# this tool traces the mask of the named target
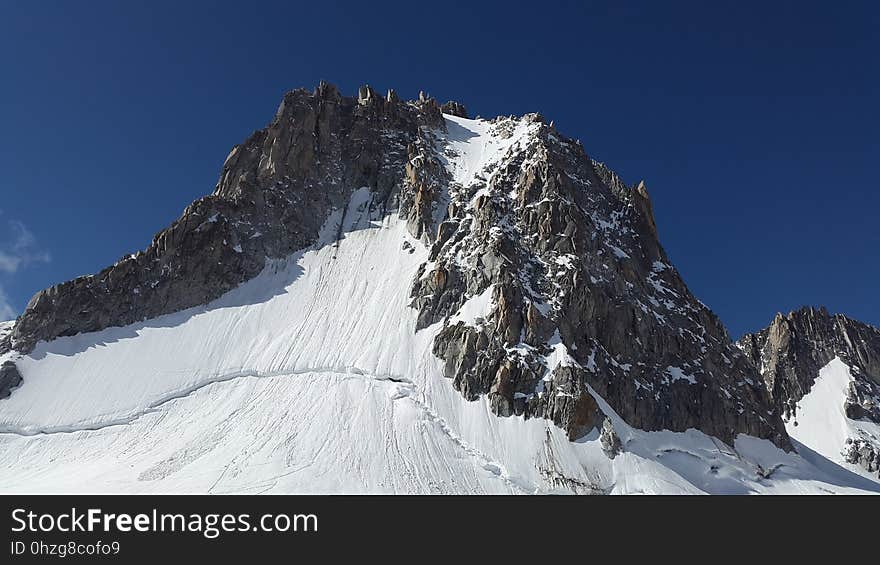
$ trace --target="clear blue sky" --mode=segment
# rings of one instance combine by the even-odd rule
[[[414,98],[422,88],[441,99],[455,98],[482,116],[540,111],[630,182],[645,178],[653,199],[662,242],[694,293],[718,313],[734,335],[766,325],[775,312],[813,303],[880,325],[880,238],[877,189],[880,20],[872,2],[630,2],[486,2],[352,2],[333,7],[320,2],[6,2],[0,4],[0,308],[17,313],[36,290],[77,275],[94,272],[130,252],[142,248],[192,200],[211,191],[228,150],[271,119],[283,91],[327,79],[351,95],[364,82]]]

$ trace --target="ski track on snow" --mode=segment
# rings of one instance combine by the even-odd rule
[[[347,378],[360,378],[406,386],[408,393],[397,395],[392,400],[409,400],[425,414],[431,422],[435,423],[445,436],[456,446],[479,463],[482,468],[505,483],[509,487],[523,494],[529,494],[535,491],[536,487],[528,488],[509,477],[504,466],[465,441],[453,431],[447,422],[423,401],[417,397],[418,391],[414,382],[402,376],[390,374],[372,374],[356,367],[345,367],[341,368],[309,368],[291,371],[264,372],[251,370],[242,370],[230,372],[204,381],[194,386],[174,392],[155,402],[145,409],[126,418],[82,426],[62,426],[37,430],[17,430],[9,428],[0,429],[0,435],[14,435],[22,437],[43,436],[99,431],[103,429],[129,425],[146,415],[155,413],[168,403],[188,397],[202,389],[220,383],[224,383],[239,379],[291,377],[308,374],[313,375],[331,375]],[[208,490],[209,493],[221,482],[225,474],[225,469]],[[295,471],[273,478],[278,479]]]

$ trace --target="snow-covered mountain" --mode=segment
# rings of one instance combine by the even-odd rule
[[[409,102],[364,86],[356,97],[344,96],[326,82],[315,89],[288,92],[271,123],[230,152],[214,192],[190,205],[149,247],[96,274],[38,292],[14,326],[0,328],[0,407],[0,491],[535,493],[701,493],[880,492],[878,474],[824,449],[825,404],[834,404],[855,367],[837,352],[805,379],[797,428],[782,408],[765,367],[754,364],[761,339],[734,344],[715,315],[692,295],[660,245],[645,183],[629,186],[536,114],[473,121],[460,103],[439,104],[428,96]],[[858,416],[848,409],[834,425],[846,426]]]
[[[737,344],[752,360],[764,380],[773,402],[784,419],[789,436],[801,444],[799,451],[805,453],[804,447],[814,450],[822,457],[847,466],[856,465],[857,472],[865,471],[875,479],[880,475],[880,330],[839,314],[831,315],[826,309],[809,307],[792,312],[786,316],[778,314],[769,327],[757,333],[744,336]]]

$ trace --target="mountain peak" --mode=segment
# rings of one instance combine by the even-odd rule
[[[589,158],[580,144],[563,136],[539,114],[471,121],[461,103],[449,102],[442,107],[422,91],[415,102],[401,102],[393,91],[382,97],[369,85],[360,86],[355,97],[344,96],[331,84],[323,81],[315,88],[288,91],[271,123],[234,148],[224,164],[214,192],[190,205],[176,222],[156,235],[150,247],[94,275],[67,282],[37,294],[13,329],[11,345],[25,354],[39,341],[126,325],[211,302],[293,253],[343,239],[354,196],[365,197],[366,215],[375,221],[395,215],[406,221],[410,234],[431,251],[408,290],[419,328],[437,331],[432,352],[443,361],[454,388],[471,401],[485,396],[497,414],[549,418],[576,440],[613,413],[637,428],[649,430],[698,428],[731,444],[742,433],[768,438],[788,449],[786,434],[752,365],[731,342],[718,318],[692,295],[660,245],[645,181],[628,186],[610,168]],[[461,315],[474,301],[485,304],[476,318]],[[325,223],[338,212],[344,220],[328,235]]]
[[[461,103],[443,103],[422,92],[410,102],[363,84],[352,97],[323,80],[316,88],[287,91],[273,119],[229,152],[212,193],[192,203],[144,249],[98,272],[38,292],[14,326],[0,325],[0,366],[1,426],[24,434],[101,428],[108,422],[125,422],[119,433],[152,433],[151,413],[187,409],[197,416],[175,413],[182,423],[239,402],[249,407],[219,420],[193,442],[212,446],[243,426],[249,451],[255,430],[275,425],[281,438],[268,437],[256,471],[287,466],[293,459],[329,457],[325,469],[337,469],[344,461],[393,461],[400,474],[380,477],[371,487],[450,491],[463,488],[501,492],[607,492],[631,487],[621,473],[659,472],[678,489],[723,492],[766,488],[776,471],[800,486],[813,480],[789,439],[798,412],[817,411],[810,392],[832,389],[849,419],[878,419],[880,331],[823,309],[807,308],[776,316],[770,326],[733,344],[717,316],[693,295],[661,246],[646,181],[629,184],[537,113],[472,120]],[[845,456],[870,470],[878,458],[866,436],[851,434]],[[180,456],[148,463],[136,481],[159,480],[177,471]],[[334,449],[302,447],[313,423]],[[211,456],[186,463],[199,467]],[[311,479],[331,476],[321,468]]]

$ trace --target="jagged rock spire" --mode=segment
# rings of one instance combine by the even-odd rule
[[[376,98],[376,94],[374,90],[368,85],[364,85],[359,88],[358,95],[358,102],[362,105],[369,104],[372,100]]]

